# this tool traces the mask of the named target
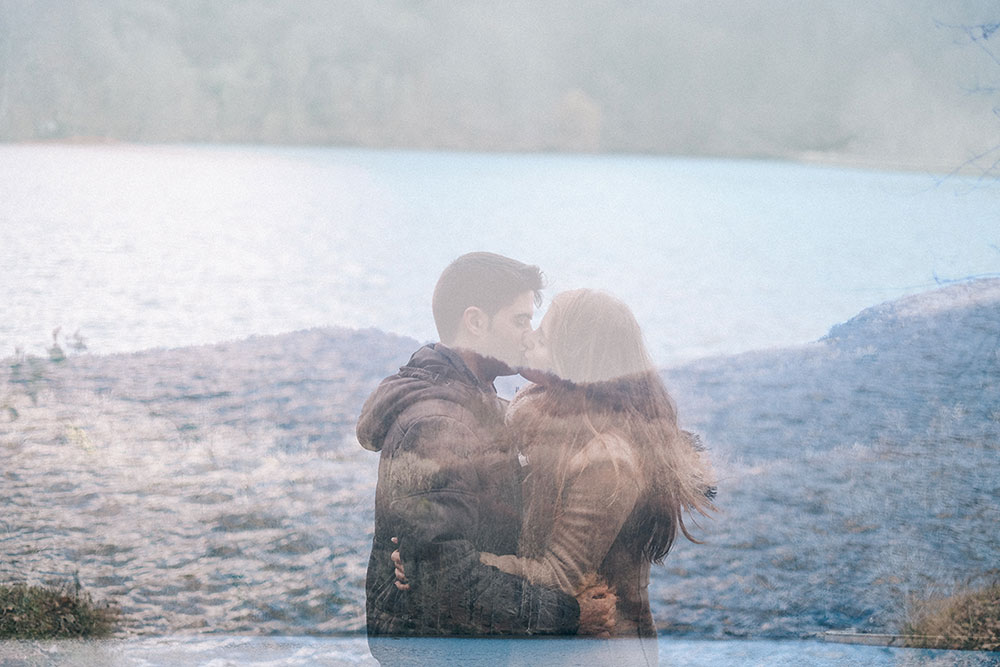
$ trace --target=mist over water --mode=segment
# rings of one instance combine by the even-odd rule
[[[628,156],[499,155],[307,148],[148,146],[71,147],[66,146],[0,146],[0,257],[6,272],[0,290],[7,314],[0,324],[0,349],[6,356],[17,347],[41,354],[58,326],[63,344],[78,330],[91,352],[102,353],[207,343],[318,326],[376,327],[425,341],[435,339],[429,298],[440,270],[463,252],[483,248],[541,265],[549,280],[547,295],[582,286],[609,290],[634,308],[657,362],[666,364],[698,357],[813,341],[869,305],[935,287],[935,280],[996,272],[1000,266],[996,221],[1000,189],[982,181],[777,163]]]

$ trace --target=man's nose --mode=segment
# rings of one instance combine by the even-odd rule
[[[535,332],[529,328],[522,336],[522,345],[525,349],[527,351],[534,349],[535,343]]]

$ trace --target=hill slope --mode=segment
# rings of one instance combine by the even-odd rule
[[[61,362],[19,357],[0,362],[0,477],[5,505],[0,581],[79,578],[86,589],[119,602],[132,631],[142,633],[201,631],[294,634],[363,630],[363,581],[371,532],[377,456],[358,447],[353,435],[354,416],[379,379],[404,363],[417,341],[375,332],[328,329],[256,338],[218,345],[107,356],[75,355]],[[1000,522],[1000,280],[987,280],[954,286],[868,309],[811,345],[700,361],[664,372],[685,426],[701,433],[719,469],[719,516],[695,531],[707,544],[679,543],[663,567],[654,567],[651,594],[654,616],[664,630],[710,636],[798,636],[828,629],[893,630],[908,595],[947,588],[996,566],[1000,550],[996,527]]]
[[[994,568],[1000,557],[1000,456],[1000,281],[984,279],[869,308],[813,345],[703,361],[668,371],[667,377],[687,427],[700,431],[721,463],[720,506],[724,512],[708,529],[710,546],[681,549],[669,565],[693,574],[678,587],[666,575],[663,584],[681,598],[671,616],[706,632],[794,634],[850,626],[874,630],[892,629],[909,594],[949,590],[952,585]],[[712,589],[725,612],[690,610],[703,602],[688,592],[691,587]]]

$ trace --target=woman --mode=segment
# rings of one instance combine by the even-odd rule
[[[576,596],[596,581],[605,580],[618,599],[613,637],[656,637],[647,592],[651,562],[661,563],[679,533],[696,543],[685,525],[684,512],[709,513],[714,492],[709,466],[691,439],[678,429],[674,406],[647,353],[638,324],[628,307],[610,295],[592,290],[576,290],[557,295],[538,329],[528,363],[541,372],[524,371],[535,384],[517,394],[509,409],[509,428],[527,460],[524,487],[524,512],[518,556],[481,554],[484,563]]]

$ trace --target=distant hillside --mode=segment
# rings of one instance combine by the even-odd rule
[[[278,3],[257,0],[58,0],[0,3],[0,141],[101,138],[145,142],[218,142],[312,144],[488,150],[570,150],[821,159],[877,165],[952,169],[968,161],[990,165],[995,158],[998,121],[992,113],[999,72],[988,27],[999,19],[993,0],[949,4],[895,0],[857,6],[821,2],[736,4],[586,1],[578,2],[391,0],[304,0]]]

